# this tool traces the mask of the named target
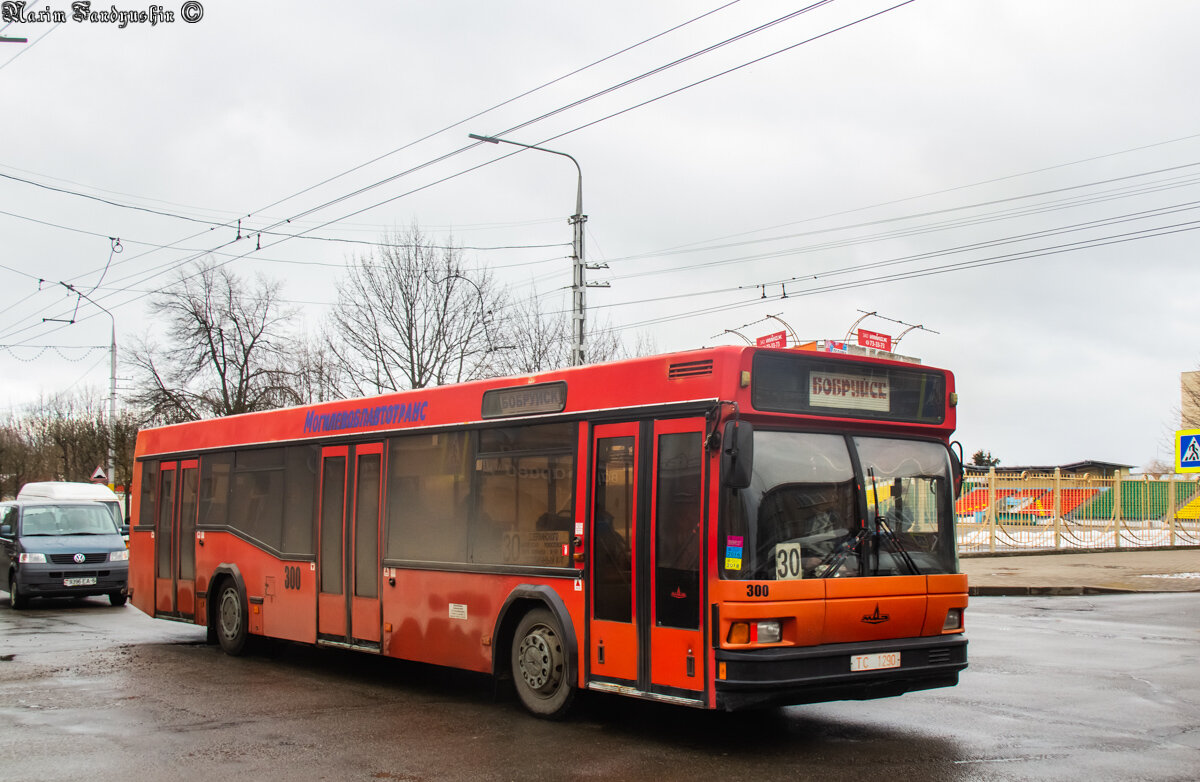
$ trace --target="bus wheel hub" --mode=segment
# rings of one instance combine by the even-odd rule
[[[556,659],[557,655],[557,639],[543,626],[532,631],[522,640],[520,648],[520,663],[522,674],[527,684],[534,689],[541,690],[551,683],[557,684],[553,680],[561,666]]]

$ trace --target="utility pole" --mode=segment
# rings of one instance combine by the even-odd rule
[[[609,287],[608,282],[594,283],[590,284],[586,282],[586,269],[606,269],[608,264],[586,265],[584,255],[584,226],[588,217],[583,214],[582,197],[582,172],[578,161],[572,156],[566,153],[534,145],[530,145],[509,140],[472,134],[468,134],[471,139],[494,144],[504,143],[528,149],[532,149],[566,157],[572,161],[578,170],[576,212],[568,219],[573,228],[572,258],[573,266],[572,299],[573,298],[571,366],[578,366],[585,363],[586,322],[586,288],[591,287]]]

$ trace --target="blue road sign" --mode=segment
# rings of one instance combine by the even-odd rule
[[[1176,432],[1176,471],[1181,472],[1189,472],[1200,473],[1200,430],[1184,430]]]

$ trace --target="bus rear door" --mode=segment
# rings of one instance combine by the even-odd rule
[[[195,617],[195,542],[198,501],[199,462],[194,460],[162,463],[159,468],[158,504],[155,522],[155,613],[190,619]]]

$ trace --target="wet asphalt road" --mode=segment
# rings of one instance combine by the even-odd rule
[[[204,644],[204,630],[147,618],[132,607],[110,608],[105,600],[48,601],[16,613],[0,595],[0,780],[489,780],[775,780],[1196,780],[1200,772],[1200,593],[1079,597],[973,598],[968,617],[971,665],[958,687],[872,702],[823,704],[747,714],[707,713],[598,695],[582,698],[566,722],[548,723],[526,716],[513,699],[494,699],[489,678],[351,653],[275,644],[248,658],[233,659]]]

